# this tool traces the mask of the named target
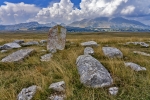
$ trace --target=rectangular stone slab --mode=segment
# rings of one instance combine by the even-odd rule
[[[0,61],[3,62],[15,62],[23,60],[25,57],[29,56],[29,54],[30,54],[35,50],[33,49],[22,49],[20,50],[19,50],[7,56]]]

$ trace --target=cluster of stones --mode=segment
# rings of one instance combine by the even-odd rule
[[[134,45],[140,45],[142,47],[147,47],[145,48],[149,47],[149,44],[148,44],[144,42],[126,42],[125,45],[133,44]]]

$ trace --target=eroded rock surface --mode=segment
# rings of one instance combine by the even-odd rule
[[[31,100],[35,94],[37,90],[37,86],[36,85],[32,85],[34,86],[31,86],[27,88],[23,88],[21,92],[18,94],[17,99],[18,100]]]
[[[130,62],[126,62],[124,63],[126,67],[130,67],[132,69],[136,71],[145,71],[147,69],[145,67],[141,67],[140,65]]]
[[[89,42],[84,42],[80,44],[83,46],[89,47],[94,46],[98,46],[97,42],[93,41],[87,41]]]
[[[1,60],[1,62],[15,62],[23,60],[25,57],[29,56],[29,54],[30,54],[35,50],[33,49],[22,49],[20,50],[19,50],[9,55]]]
[[[50,60],[53,55],[50,53],[48,54],[46,54],[40,57],[42,58],[39,60],[44,61],[50,61]]]
[[[109,57],[110,58],[122,58],[123,57],[123,53],[118,49],[113,47],[103,47],[102,49],[105,56]]]
[[[65,48],[66,36],[66,28],[63,27],[59,25],[55,26],[49,30],[48,38],[47,45],[47,50],[51,52],[52,53],[54,53],[58,50],[56,49],[60,50],[63,50]]]
[[[94,52],[93,48],[89,47],[86,47],[84,50],[84,55],[90,55],[94,54]]]
[[[82,55],[78,57],[76,61],[78,71],[80,75],[80,79],[81,83],[82,83],[86,86],[95,88],[107,86],[111,85],[113,83],[113,79],[111,78],[110,74],[107,70],[98,60],[94,58],[90,55]]]

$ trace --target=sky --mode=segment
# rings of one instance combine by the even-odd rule
[[[90,19],[98,17],[107,17],[111,18],[116,17],[123,17],[128,19],[137,20],[142,22],[145,24],[150,25],[150,0],[0,0],[0,24],[5,25],[24,23],[34,21],[41,23],[51,23],[49,22],[63,23],[67,24],[76,21],[84,19]]]

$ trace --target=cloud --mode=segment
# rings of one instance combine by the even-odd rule
[[[121,14],[125,15],[130,14],[134,11],[135,7],[131,5],[132,6],[128,6],[121,11]]]
[[[41,8],[39,8],[32,4],[33,5],[27,4],[22,3],[24,2],[18,3],[16,3],[4,2],[5,5],[1,5],[0,8],[0,17],[1,21],[0,23],[3,24],[13,24],[22,22],[26,22],[29,18],[34,17],[35,17],[35,16],[38,12],[40,9]]]

